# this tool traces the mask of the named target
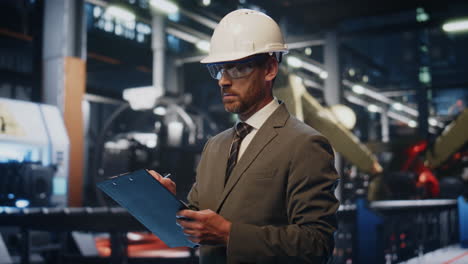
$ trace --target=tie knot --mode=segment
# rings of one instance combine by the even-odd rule
[[[242,122],[240,122],[236,124],[235,129],[237,136],[238,136],[242,139],[248,134],[250,133],[253,128],[252,126],[248,125],[249,124]]]

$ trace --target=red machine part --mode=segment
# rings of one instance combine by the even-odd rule
[[[440,195],[440,189],[439,182],[429,167],[427,167],[424,163],[423,155],[426,150],[428,145],[427,141],[421,141],[411,146],[406,150],[407,158],[406,162],[402,165],[402,171],[412,171],[418,176],[416,185],[419,187],[424,188],[426,196],[428,196],[423,198],[434,198]]]

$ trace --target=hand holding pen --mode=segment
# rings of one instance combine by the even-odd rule
[[[172,175],[169,173],[164,175],[164,177],[160,175],[160,174],[153,170],[147,170],[147,172],[157,180],[165,187],[171,192],[175,195],[176,193],[176,185],[169,177]]]

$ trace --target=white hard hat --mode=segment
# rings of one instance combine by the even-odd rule
[[[263,13],[254,10],[244,9],[239,9],[228,14],[221,20],[215,29],[211,39],[209,55],[200,61],[203,63],[213,63],[238,60],[255,54],[266,53],[282,53],[284,54],[288,52],[287,46],[284,41],[281,31],[277,23],[270,17]]]

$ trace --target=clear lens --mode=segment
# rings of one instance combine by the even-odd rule
[[[223,64],[209,65],[207,66],[210,74],[214,79],[219,80],[221,79],[225,71],[229,76],[229,77],[233,79],[237,79],[245,77],[250,74],[253,70],[255,66],[251,63],[240,64],[235,64],[229,63],[231,64]]]
[[[226,71],[230,78],[235,79],[239,79],[248,76],[254,69],[255,65],[255,61],[262,57],[256,56],[243,61],[241,61],[234,63],[230,62],[228,63],[224,63],[208,64],[207,67],[210,74],[215,80],[220,80]]]

